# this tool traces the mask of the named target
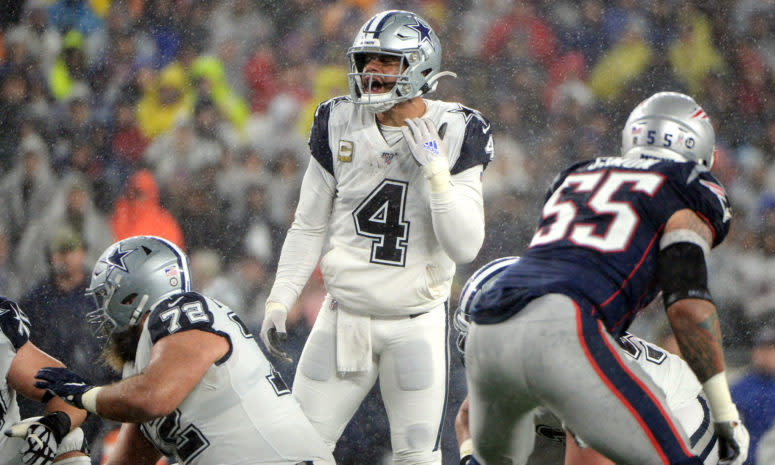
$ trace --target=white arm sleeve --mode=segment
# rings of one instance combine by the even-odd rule
[[[430,193],[430,203],[433,227],[437,239],[448,256],[456,263],[467,263],[473,261],[478,253],[484,238],[484,209],[483,204],[481,174],[483,169],[480,164],[452,176],[452,187],[442,192]]]
[[[318,262],[327,231],[335,190],[335,178],[312,157],[301,184],[299,201],[292,224],[284,241],[273,286],[267,301],[279,302],[289,309],[293,306]]]

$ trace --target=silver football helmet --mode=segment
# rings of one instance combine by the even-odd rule
[[[454,313],[453,322],[454,326],[458,332],[457,339],[457,347],[462,355],[465,351],[465,340],[467,336],[470,320],[471,311],[474,303],[482,290],[492,286],[496,279],[505,269],[518,261],[520,257],[512,256],[507,256],[496,259],[488,263],[472,274],[463,286],[458,303],[458,306]]]
[[[420,96],[435,90],[439,78],[443,76],[456,76],[453,72],[441,71],[441,59],[442,53],[440,40],[425,20],[413,13],[401,10],[388,10],[375,15],[362,26],[347,54],[350,62],[350,72],[347,77],[351,98],[357,104],[361,104],[377,113],[386,111],[399,102]],[[398,75],[368,73],[363,72],[366,65],[366,55],[375,53],[389,55],[401,58],[401,67]],[[383,79],[397,79],[395,84],[388,92],[374,93],[369,92],[374,78]]]
[[[669,159],[693,161],[710,169],[715,160],[715,133],[709,118],[702,108],[689,96],[674,92],[661,92],[653,95],[642,102],[632,111],[622,131],[622,143],[621,152],[622,156],[638,156],[642,151]]]
[[[108,336],[114,331],[124,331],[139,324],[142,317],[160,301],[174,294],[190,291],[189,267],[186,255],[176,246],[167,240],[153,236],[135,236],[120,241],[108,247],[99,258],[92,273],[90,285],[86,292],[95,299],[96,309],[87,315],[89,322],[101,328],[103,336]]]

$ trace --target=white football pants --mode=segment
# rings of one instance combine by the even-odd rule
[[[440,437],[447,394],[448,364],[447,318],[444,304],[426,313],[413,317],[371,318],[372,365],[367,371],[343,374],[337,373],[336,358],[336,325],[338,309],[331,309],[331,297],[327,296],[303,350],[293,385],[293,392],[304,412],[332,451],[349,421],[378,378],[390,428],[394,464],[399,465],[441,465]]]

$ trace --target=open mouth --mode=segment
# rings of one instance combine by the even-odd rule
[[[367,82],[365,88],[365,92],[371,94],[378,94],[387,92],[391,87],[385,83],[379,78],[374,77]]]

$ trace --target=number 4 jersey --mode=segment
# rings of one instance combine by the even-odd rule
[[[326,186],[320,189],[314,208],[331,210],[323,226],[318,220],[306,230],[313,231],[327,227],[327,235],[320,266],[328,292],[344,307],[358,312],[384,316],[409,315],[430,310],[447,300],[456,265],[444,251],[437,238],[431,216],[429,184],[411,153],[399,128],[378,125],[374,114],[343,96],[323,103],[318,107],[310,135],[311,167]],[[467,187],[461,195],[476,198],[481,209],[481,172],[493,156],[493,150],[490,124],[480,113],[459,104],[425,99],[426,111],[423,117],[432,120],[447,146],[450,170],[456,186]],[[281,257],[278,279],[269,300],[278,300],[289,306],[295,301],[296,291],[289,297],[281,296],[283,261]],[[298,215],[309,193],[302,191],[295,224],[306,220]],[[297,289],[306,282],[306,276],[295,283]],[[459,241],[464,244],[469,239],[460,233]],[[324,201],[324,196],[332,199],[330,205]]]
[[[484,324],[506,320],[534,298],[549,293],[562,293],[574,299],[582,309],[600,318],[612,334],[619,336],[627,328],[637,312],[653,300],[657,294],[656,270],[659,241],[668,220],[677,211],[687,209],[693,211],[709,225],[713,232],[713,246],[719,244],[727,234],[731,217],[730,207],[723,187],[705,168],[692,162],[680,162],[644,156],[632,158],[611,157],[582,162],[572,166],[558,176],[548,194],[537,229],[529,247],[518,262],[510,267],[475,304],[472,313],[473,321]]]
[[[305,416],[288,388],[264,356],[253,337],[235,313],[217,301],[192,292],[169,298],[155,307],[144,324],[138,345],[135,363],[125,365],[123,378],[137,374],[148,365],[153,344],[163,338],[182,331],[197,330],[215,333],[227,339],[230,346],[229,352],[209,368],[202,379],[171,415],[141,424],[140,428],[146,438],[164,454],[174,457],[182,464],[294,464],[307,461],[324,464],[333,462],[329,451]]]

